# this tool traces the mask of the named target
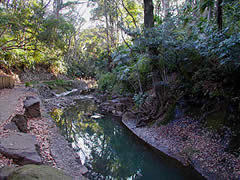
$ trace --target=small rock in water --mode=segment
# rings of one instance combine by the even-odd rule
[[[88,173],[88,169],[84,166],[82,166],[80,170],[81,174],[83,174],[83,175],[87,173]]]
[[[94,114],[96,115],[91,116],[91,118],[96,119],[102,118],[102,115],[98,114]]]

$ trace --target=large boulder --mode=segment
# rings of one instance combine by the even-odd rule
[[[16,122],[11,122],[13,121],[10,122],[3,126],[3,129],[6,130],[10,130],[20,132],[20,131],[15,123]]]
[[[63,171],[55,168],[43,165],[36,165],[30,164],[32,165],[27,165],[11,169],[7,168],[2,168],[4,169],[0,170],[0,177],[2,177],[8,180],[70,180],[74,179],[72,177],[65,174],[64,173]]]
[[[12,120],[12,122],[14,122],[19,130],[22,132],[27,133],[28,128],[27,121],[28,121],[25,115],[23,115],[17,114],[17,116],[16,114]]]
[[[32,118],[41,117],[40,106],[40,99],[38,97],[28,96],[24,102],[25,114],[26,117],[28,118]]]
[[[16,132],[6,137],[2,137],[0,143],[0,153],[1,153],[10,158],[13,158],[17,163],[21,165],[30,164],[41,164],[42,162],[41,158],[38,153],[37,150],[38,145],[35,136],[29,134]]]

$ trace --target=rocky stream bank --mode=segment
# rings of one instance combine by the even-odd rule
[[[22,84],[18,84],[12,89],[6,89],[0,90],[0,104],[1,108],[0,121],[0,139],[1,137],[0,146],[0,179],[15,179],[17,178],[32,179],[36,178],[49,179],[69,179],[86,179],[83,175],[88,171],[81,163],[78,156],[70,146],[70,145],[60,133],[58,129],[48,113],[49,109],[46,105],[45,96],[41,93],[41,87],[46,89],[43,91],[47,94],[52,93],[52,100],[60,97],[54,96],[53,92],[47,92],[48,87],[44,85],[40,85],[40,88],[36,88],[26,87]],[[80,93],[85,89],[77,89]],[[65,102],[65,106],[70,103]]]
[[[124,98],[114,97],[113,99],[104,101],[100,106],[104,111],[112,113],[117,116],[121,116],[123,124],[137,136],[153,148],[156,149],[177,160],[185,166],[189,166],[195,168],[204,178],[212,180],[224,180],[233,179],[240,180],[240,158],[226,151],[226,147],[230,140],[227,133],[222,136],[217,135],[216,133],[202,126],[200,122],[196,120],[192,117],[187,115],[179,117],[176,116],[172,121],[164,125],[160,125],[156,123],[149,126],[137,127],[138,122],[139,122],[137,114],[132,111],[128,111],[129,107],[133,106],[131,98]]]

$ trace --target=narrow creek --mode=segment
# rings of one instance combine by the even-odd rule
[[[81,100],[77,100],[76,105],[70,107],[54,116],[55,121],[63,134],[71,144],[80,157],[82,163],[90,170],[87,176],[90,179],[127,179],[129,180],[134,179],[153,180],[158,179],[162,180],[199,179],[203,179],[200,175],[190,168],[183,167],[175,161],[152,149],[136,137],[125,127],[124,127],[119,119],[110,115],[106,115],[102,116],[97,106],[90,96],[86,96]]]

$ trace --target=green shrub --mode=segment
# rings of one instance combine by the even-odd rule
[[[39,81],[31,81],[29,82],[25,82],[25,86],[27,87],[31,87],[39,83]]]
[[[133,98],[134,101],[137,107],[140,107],[145,101],[145,100],[147,97],[148,96],[147,93],[142,93],[140,92],[139,94],[135,94]]]
[[[105,73],[107,74],[103,74],[101,75],[99,80],[98,81],[98,88],[103,91],[109,90],[107,91],[112,91],[114,86],[117,83],[117,79],[115,74],[111,73]]]
[[[25,82],[25,86],[28,87],[30,87],[32,85],[31,82]]]
[[[49,85],[50,86],[70,86],[73,84],[71,83],[73,82],[60,79],[56,79],[58,80],[50,81],[46,81],[42,83]]]

